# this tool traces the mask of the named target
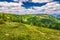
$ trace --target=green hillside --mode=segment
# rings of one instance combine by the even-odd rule
[[[32,14],[20,15],[10,14],[6,14],[0,13],[0,40],[60,40],[60,22],[57,21],[60,21],[60,20],[59,20],[55,17],[50,15],[44,14],[43,14],[38,15],[40,14],[34,14],[36,15]]]

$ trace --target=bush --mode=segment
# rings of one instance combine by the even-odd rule
[[[0,24],[5,24],[5,23],[1,18],[0,20]]]

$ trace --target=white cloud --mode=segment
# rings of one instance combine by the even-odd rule
[[[50,2],[54,0],[31,0],[32,2],[39,3]],[[24,1],[24,2],[28,1],[31,2],[28,0],[13,0],[15,1],[19,1],[20,2]]]
[[[17,0],[12,0],[15,1],[19,1]]]
[[[35,3],[37,2],[40,3],[47,2],[51,2],[53,0],[32,0],[32,2],[36,2]]]
[[[11,3],[5,2],[0,2],[0,12],[4,12],[17,14],[22,14],[31,13],[31,14],[44,13],[51,14],[56,13],[60,13],[60,4],[59,4],[56,2],[50,2],[45,5],[41,7],[37,7],[33,6],[34,9],[32,9],[32,6],[30,9],[26,9],[23,7],[21,7],[22,4],[20,0],[20,3],[16,3],[10,2]]]
[[[9,2],[11,3],[5,2],[0,2],[0,12],[7,12],[14,13],[12,12],[17,13],[19,13],[25,10],[24,9],[24,8],[20,6],[22,4],[20,3],[21,4],[17,3]]]
[[[29,9],[29,11],[27,10],[28,12],[35,13],[44,13],[51,14],[56,13],[56,14],[60,13],[60,4],[59,4],[55,2],[50,2],[52,3],[47,3],[47,4],[41,7],[34,7],[36,6],[32,7],[36,10],[31,9],[33,10]]]

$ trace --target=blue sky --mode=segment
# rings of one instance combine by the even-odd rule
[[[52,0],[58,2],[60,3],[60,0]]]
[[[1,1],[13,2],[15,0],[0,0]],[[55,1],[60,2],[60,0],[52,0]],[[33,0],[28,0],[31,1]]]
[[[13,13],[23,14],[28,13],[34,14],[32,13],[36,14],[35,13],[37,14],[38,13],[45,13],[50,14],[57,13],[55,14],[60,13],[60,0],[0,0],[0,12],[4,12]]]
[[[4,1],[11,2],[14,0],[0,0],[0,1]]]

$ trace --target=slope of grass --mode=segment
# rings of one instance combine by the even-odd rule
[[[58,30],[51,29],[40,27],[38,27],[31,25],[24,24],[20,23],[12,22],[7,22],[4,24],[0,25],[0,40],[60,40],[60,31]]]
[[[28,21],[27,18],[32,18],[33,19],[33,17],[35,17],[36,16],[37,18],[34,19],[34,20],[37,20],[35,23],[38,24],[39,20],[45,19],[44,17],[46,17],[46,19],[52,20],[51,18],[54,18],[53,20],[55,20],[56,18],[55,18],[51,16],[51,17],[50,16],[47,16],[48,15],[44,16],[44,15],[41,15],[41,16],[32,15],[32,16],[30,15],[19,16],[19,15],[11,15],[11,14],[0,14],[0,40],[60,40],[60,30],[51,29],[51,28],[43,27],[40,25],[43,22],[39,23],[39,26],[33,25],[33,20],[31,25],[29,21],[32,21],[29,19]],[[24,22],[24,20],[23,19],[26,18],[27,22]],[[26,23],[28,22],[29,24]],[[47,22],[46,20],[45,22]],[[47,24],[45,24],[46,26]],[[48,21],[50,23],[49,21]],[[44,17],[43,16],[44,16]],[[40,18],[39,18],[40,17]],[[50,18],[49,18],[50,17]],[[38,20],[37,19],[38,19]],[[23,21],[22,20],[23,20]],[[37,21],[38,21],[38,22]],[[53,25],[53,24],[52,24]],[[55,25],[55,24],[54,24]]]

